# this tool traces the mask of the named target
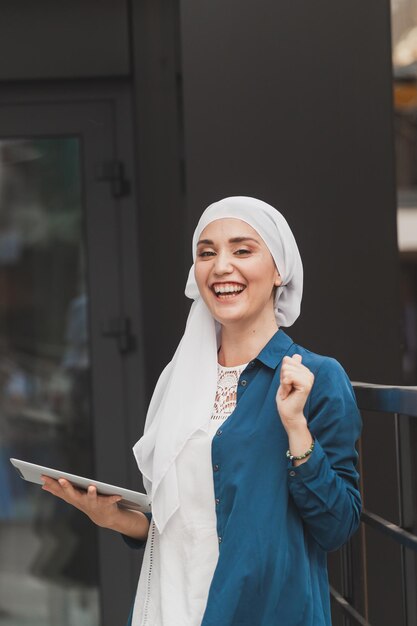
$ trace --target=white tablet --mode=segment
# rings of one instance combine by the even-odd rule
[[[13,465],[22,479],[38,484],[43,484],[41,477],[43,475],[56,479],[63,478],[67,479],[73,486],[86,491],[89,485],[93,485],[97,488],[97,492],[102,495],[118,495],[122,496],[122,500],[117,503],[119,507],[142,512],[147,513],[151,512],[151,502],[149,497],[145,494],[90,479],[20,460],[12,458],[10,460]]]

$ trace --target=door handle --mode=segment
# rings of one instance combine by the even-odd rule
[[[109,319],[101,324],[101,333],[104,338],[115,338],[118,343],[119,351],[124,354],[134,349],[135,345],[135,338],[131,331],[131,320],[127,317],[115,317]]]

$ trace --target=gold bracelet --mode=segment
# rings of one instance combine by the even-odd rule
[[[315,441],[313,437],[313,439],[310,447],[304,454],[297,456],[295,456],[291,454],[290,450],[287,450],[286,455],[286,457],[292,461],[295,460],[301,460],[309,456],[313,452],[315,444]]]

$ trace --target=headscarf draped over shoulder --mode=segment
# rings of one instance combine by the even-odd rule
[[[201,233],[208,224],[215,220],[225,218],[236,218],[246,222],[257,231],[269,249],[282,279],[282,285],[276,291],[274,310],[278,326],[290,327],[300,314],[303,285],[303,267],[296,241],[286,220],[276,209],[261,200],[243,196],[224,198],[210,205],[202,214],[195,230],[192,243],[193,264],[190,270],[185,291],[186,296],[194,300],[191,306],[184,333],[173,357],[161,374],[154,391],[147,413],[144,434],[135,445],[133,449],[147,493],[151,497],[153,520],[161,534],[169,519],[179,507],[179,495],[176,468],[176,459],[190,436],[198,429],[208,430],[217,387],[217,357],[219,325],[212,316],[200,295],[194,276],[194,264],[196,256],[196,245]]]

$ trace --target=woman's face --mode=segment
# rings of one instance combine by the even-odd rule
[[[200,236],[197,246],[195,266],[195,277],[199,291],[214,318],[223,325],[242,321],[254,323],[267,315],[269,320],[273,314],[273,291],[282,281],[269,250],[255,229],[245,222],[235,218],[216,219],[205,227]]]

